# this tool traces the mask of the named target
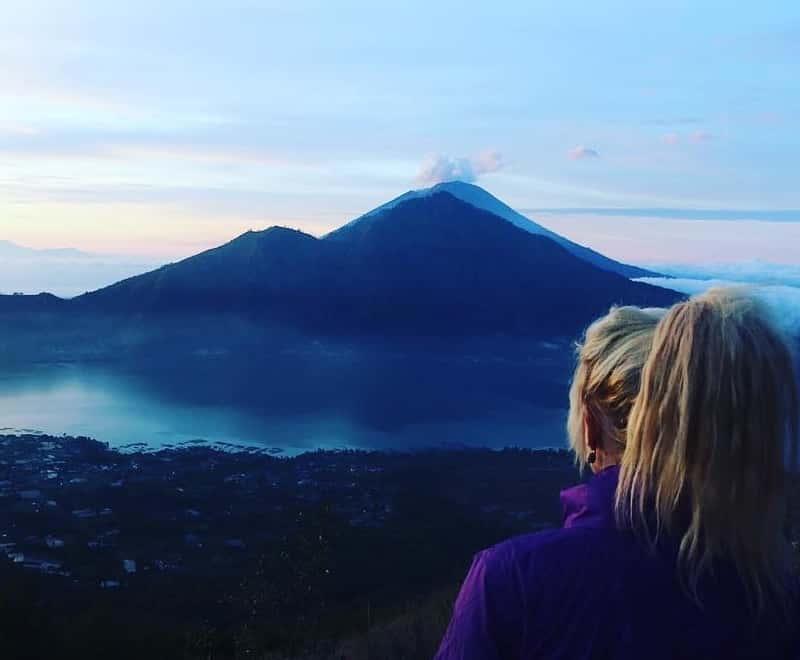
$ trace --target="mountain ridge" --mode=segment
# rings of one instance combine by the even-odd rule
[[[0,257],[6,258],[39,256],[40,257],[57,257],[88,258],[93,255],[74,248],[60,248],[40,249],[28,247],[9,240],[0,240]]]
[[[408,198],[375,214],[372,222],[347,224],[334,234],[318,238],[293,229],[274,227],[258,232],[248,232],[219,247],[77,298],[75,303],[85,309],[131,313],[240,312],[323,332],[434,333],[476,333],[509,332],[513,334],[572,334],[613,304],[666,304],[680,298],[673,292],[632,281],[578,258],[549,237],[525,231],[444,191],[429,196]]]

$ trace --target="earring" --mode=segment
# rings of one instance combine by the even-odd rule
[[[596,461],[597,456],[596,454],[596,450],[592,449],[589,453],[587,457],[587,463],[591,465],[595,463]]]

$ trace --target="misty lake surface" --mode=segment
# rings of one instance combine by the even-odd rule
[[[147,364],[97,363],[34,364],[0,367],[0,433],[29,432],[90,436],[118,448],[138,442],[152,449],[200,441],[211,444],[226,443],[259,447],[291,454],[317,449],[349,448],[391,450],[477,446],[565,447],[567,375],[562,357],[535,356],[521,361],[494,358],[387,355],[365,357],[348,353],[333,355],[286,355],[238,358],[212,356]]]

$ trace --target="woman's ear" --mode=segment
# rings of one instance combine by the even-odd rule
[[[596,422],[588,407],[584,407],[583,416],[583,428],[584,440],[589,451],[595,451],[601,447],[601,433],[597,423]]]
[[[587,447],[586,461],[593,473],[597,473],[600,468],[599,454],[602,449],[602,435],[596,421],[591,409],[585,406],[583,414],[583,426],[585,442]]]

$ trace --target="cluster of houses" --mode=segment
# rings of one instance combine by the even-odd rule
[[[337,514],[354,526],[380,526],[392,512],[391,489],[380,486],[384,467],[358,455],[322,453],[287,459],[261,453],[222,451],[196,446],[152,452],[119,452],[91,439],[28,434],[0,436],[0,557],[31,571],[93,584],[105,589],[121,588],[141,574],[151,572],[209,570],[210,566],[229,565],[243,559],[293,523],[292,509],[327,502]]]

